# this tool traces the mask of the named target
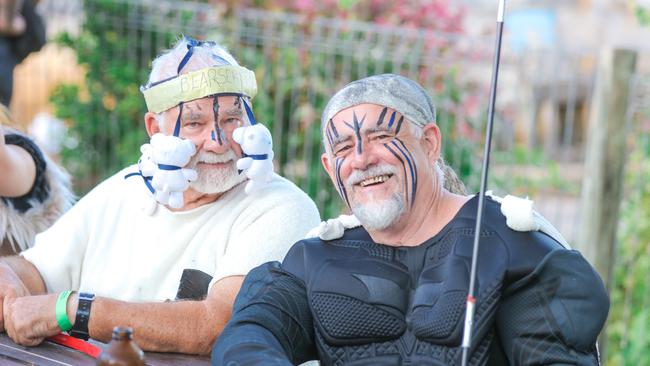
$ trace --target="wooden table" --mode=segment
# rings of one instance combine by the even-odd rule
[[[90,356],[69,348],[56,344],[47,341],[36,347],[26,347],[18,345],[11,340],[4,332],[0,336],[0,365],[7,366],[32,365],[55,366],[65,365],[76,366],[95,365],[95,359]],[[197,366],[210,365],[210,359],[206,356],[194,356],[181,354],[145,352],[145,360],[147,365],[179,365]],[[90,343],[105,349],[106,344],[91,340]]]

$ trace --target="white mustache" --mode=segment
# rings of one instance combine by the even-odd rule
[[[386,164],[382,164],[380,165],[374,165],[365,170],[354,170],[346,180],[346,185],[351,186],[360,182],[366,179],[378,176],[385,175],[396,175],[396,168],[390,165]]]
[[[203,151],[199,151],[199,152],[195,157],[196,164],[201,163],[215,164],[216,163],[223,163],[235,160],[237,157],[233,150],[230,150],[225,153],[221,154],[217,154],[212,152]]]

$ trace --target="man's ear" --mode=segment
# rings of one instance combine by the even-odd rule
[[[324,152],[321,156],[321,162],[325,170],[334,184],[336,185],[337,184],[335,178],[333,164],[333,157],[332,157],[326,152]]]
[[[442,141],[441,140],[441,133],[439,128],[436,123],[429,123],[422,127],[423,132],[421,140],[424,146],[427,155],[432,163],[436,162],[439,158],[441,154]]]
[[[146,128],[146,130],[149,136],[150,137],[157,133],[161,132],[161,129],[159,123],[156,118],[154,113],[152,112],[147,112],[144,116],[144,120]]]

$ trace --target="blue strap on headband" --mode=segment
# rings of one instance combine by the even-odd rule
[[[181,71],[190,59],[193,54],[193,51],[194,47],[199,46],[199,42],[193,38],[187,37],[186,38],[188,51],[187,52],[179,64],[179,65],[177,69],[177,74],[180,74]]]
[[[177,71],[178,75],[189,61],[193,54],[194,47],[198,47],[205,44],[210,45],[214,45],[215,43],[211,41],[198,41],[195,39],[189,37],[185,37],[188,50],[179,64]],[[241,95],[239,97],[242,101],[249,121],[251,125],[257,124],[256,120],[251,107]],[[181,124],[181,118],[183,106],[182,102],[178,104],[180,108],[173,134],[175,137],[179,137]],[[213,55],[213,58],[218,59],[229,65],[231,63],[217,55]],[[212,140],[216,142],[216,136],[213,130],[211,136]]]
[[[177,74],[179,74],[189,61],[193,54],[194,47],[202,45],[204,43],[189,37],[185,37],[187,42],[187,46],[188,50],[179,64],[177,70]],[[180,123],[182,112],[183,104],[182,101],[179,105],[179,113],[174,130],[173,134],[175,137],[179,137],[180,131]]]
[[[242,99],[245,109],[247,116],[251,125],[255,125],[257,123],[251,108],[248,104],[246,100],[242,97]]]

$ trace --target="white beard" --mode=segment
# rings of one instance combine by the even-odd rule
[[[198,176],[197,180],[190,183],[190,187],[196,191],[202,193],[207,194],[224,193],[245,180],[247,178],[242,174],[238,174],[236,166],[236,161],[237,157],[232,149],[229,151],[223,154],[218,154],[210,152],[201,151],[194,157],[189,165],[197,171]],[[223,163],[228,162],[227,167],[220,169],[211,168],[206,166],[202,166],[196,165],[201,162],[210,163]]]
[[[383,230],[389,227],[396,222],[405,211],[404,199],[400,193],[395,193],[388,198],[381,200],[376,200],[372,197],[369,197],[369,202],[364,204],[351,203],[351,207],[352,211],[366,229],[371,231],[378,230]]]
[[[366,203],[358,203],[354,198],[350,201],[351,209],[354,214],[367,230],[382,230],[388,228],[398,220],[405,210],[405,205],[403,196],[401,192],[394,192],[387,198],[381,199],[377,199],[372,195],[366,198]],[[389,174],[396,175],[396,168],[388,164],[372,165],[366,171],[355,170],[348,178],[345,185],[348,192],[353,192],[354,184],[371,177],[380,175]]]

